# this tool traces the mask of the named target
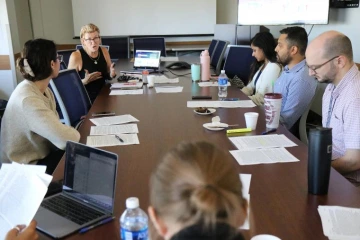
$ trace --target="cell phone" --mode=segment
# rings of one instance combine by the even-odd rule
[[[237,98],[224,98],[223,101],[238,101],[241,99]]]
[[[106,111],[102,112],[92,113],[92,117],[107,116],[114,116],[115,114],[115,112],[109,112]]]
[[[212,99],[212,96],[192,96],[192,99]]]

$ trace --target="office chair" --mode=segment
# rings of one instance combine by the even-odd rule
[[[67,67],[69,63],[69,61],[70,55],[76,50],[74,49],[69,49],[65,50],[59,50],[57,51],[58,55],[62,55],[63,57],[63,61],[66,65]]]
[[[76,50],[82,49],[84,47],[81,45],[76,45]],[[101,45],[99,46],[104,47],[109,51],[110,47],[107,45]]]
[[[214,52],[214,50],[216,47],[218,43],[218,40],[213,39],[210,44],[209,47],[208,51],[209,51],[210,60],[211,60]]]
[[[75,69],[69,69],[60,71],[58,76],[50,81],[50,85],[52,89],[60,107],[63,117],[65,125],[73,126],[74,128],[78,128],[82,122],[82,117],[86,115],[91,106],[91,103],[86,90],[82,82],[78,73]]]
[[[129,37],[127,36],[116,36],[112,37],[102,37],[102,44],[110,46],[109,47],[109,53],[112,60],[123,59],[129,59],[130,57]]]
[[[229,43],[230,42],[219,40],[217,44],[215,49],[214,49],[210,64],[215,70],[215,72],[218,76],[219,75],[222,67],[223,61],[223,57],[226,50],[226,48]]]
[[[153,37],[155,38],[134,38],[133,41],[133,48],[134,46],[133,53],[134,53],[133,56],[135,56],[136,49],[137,50],[156,50],[161,51],[161,56],[166,57],[166,52],[165,39],[163,38],[157,38]]]
[[[229,78],[233,78],[235,75],[239,77],[244,83],[246,85],[248,84],[250,72],[250,67],[253,62],[255,59],[252,55],[252,49],[248,46],[230,46],[228,54],[226,60],[225,59],[224,69],[226,73]]]

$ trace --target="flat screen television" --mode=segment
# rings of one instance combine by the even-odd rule
[[[238,25],[273,25],[308,24],[328,24],[329,12],[329,0],[238,0]]]

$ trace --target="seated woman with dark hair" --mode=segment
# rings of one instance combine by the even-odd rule
[[[249,81],[248,85],[242,89],[242,92],[246,94],[255,104],[259,105],[263,105],[264,101],[264,97],[265,93],[273,92],[273,83],[276,81],[280,74],[282,69],[280,65],[277,62],[276,54],[275,50],[276,44],[275,40],[272,34],[268,32],[260,32],[255,35],[251,40],[251,47],[253,50],[253,56],[257,59],[251,66]]]
[[[2,158],[3,162],[12,162],[47,165],[47,173],[52,174],[63,154],[67,140],[79,141],[80,135],[74,128],[65,125],[60,122],[56,107],[54,96],[48,86],[51,79],[58,76],[60,65],[59,56],[57,56],[56,46],[53,41],[42,39],[37,39],[26,42],[22,53],[22,57],[17,60],[17,65],[24,79],[16,88],[11,95],[2,120],[1,140]]]
[[[161,161],[151,176],[150,187],[150,202],[151,206],[148,208],[149,216],[159,235],[167,240],[215,239],[230,240],[242,240],[244,239],[238,229],[244,222],[247,214],[247,202],[242,195],[242,185],[233,160],[227,153],[218,149],[212,144],[204,142],[198,142],[196,143],[182,143],[168,153]],[[156,239],[155,233],[151,233],[153,238],[151,239]]]
[[[109,80],[115,77],[116,75],[114,67],[114,63],[111,63],[111,59],[108,50],[104,47],[99,46],[101,45],[100,29],[95,25],[90,23],[82,27],[80,31],[80,38],[83,48],[76,51],[72,53],[69,60],[69,64],[68,68],[77,70],[88,93],[90,99],[92,103],[94,102],[101,89],[105,85],[105,80]]]

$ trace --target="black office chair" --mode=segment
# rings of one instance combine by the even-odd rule
[[[110,46],[109,47],[109,53],[112,60],[122,59],[126,59],[130,58],[129,38],[128,36],[116,36],[112,37],[103,37],[101,38],[102,42],[102,44]]]
[[[225,59],[224,69],[226,73],[229,78],[233,78],[235,75],[239,77],[244,83],[246,85],[247,85],[249,78],[248,80],[250,73],[250,68],[251,64],[255,61],[255,59],[252,55],[252,49],[248,46],[230,46],[228,54],[226,60]]]
[[[135,56],[136,49],[137,50],[156,50],[161,51],[161,56],[166,57],[166,52],[165,39],[163,38],[157,38],[153,37],[155,38],[134,38],[133,41],[133,48],[134,46],[133,56]]]
[[[222,68],[223,61],[223,57],[227,47],[227,45],[230,43],[226,41],[219,40],[213,53],[210,65],[215,69],[215,73],[218,75],[219,75]]]
[[[214,52],[214,48],[215,49],[218,43],[218,40],[213,39],[210,44],[209,47],[208,52],[209,50],[209,55],[211,60]]]
[[[74,69],[69,69],[60,71],[58,77],[51,80],[50,83],[51,88],[53,91],[61,110],[65,124],[73,127],[78,128],[82,122],[82,117],[86,115],[91,107],[91,103],[89,97],[77,71]]]
[[[66,65],[64,66],[68,66],[69,62],[70,55],[76,50],[74,49],[69,49],[65,50],[59,50],[57,51],[58,55],[62,55],[63,57],[63,61]]]

